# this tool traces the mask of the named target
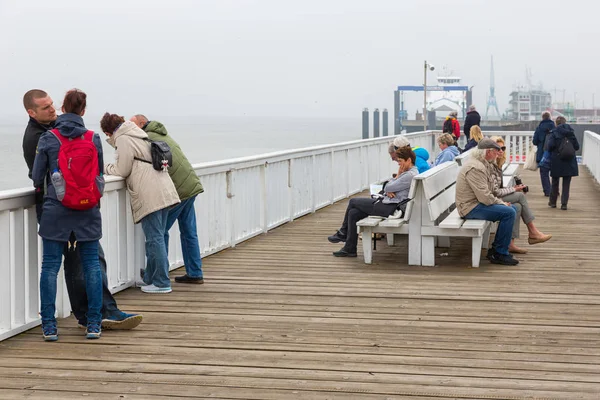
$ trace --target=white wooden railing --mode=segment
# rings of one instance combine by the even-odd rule
[[[279,152],[257,156],[193,165],[206,191],[197,197],[196,206],[199,238],[203,257],[229,247],[368,188],[371,183],[381,182],[398,168],[389,159],[388,146],[393,137],[371,139]],[[32,189],[18,189],[0,192],[0,341],[39,324],[39,278],[41,266],[41,241],[38,236],[33,193]],[[101,242],[106,254],[109,287],[116,292],[132,286],[145,264],[144,236],[140,226],[133,224],[128,196],[123,179],[109,176],[102,201],[103,235]],[[533,132],[485,132],[486,136],[497,134],[507,137],[506,143],[515,161],[523,162]],[[440,131],[426,131],[406,135],[412,146],[419,146],[429,150],[431,162],[440,151],[435,141]],[[57,312],[59,317],[67,317],[71,311],[61,269],[57,295]],[[172,270],[180,266],[182,257],[176,225],[171,232],[169,255]]]
[[[600,135],[591,131],[585,131],[583,140],[582,149],[582,162],[588,169],[598,183],[600,183]]]

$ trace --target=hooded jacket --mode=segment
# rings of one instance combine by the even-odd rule
[[[429,155],[428,151],[424,148],[420,147],[415,147],[412,149],[416,156],[415,166],[417,167],[418,171],[418,173],[422,173],[430,169],[430,165],[428,161],[429,157]]]
[[[544,150],[547,150],[546,142],[549,136],[548,136],[555,127],[555,123],[549,119],[547,120],[542,120],[536,129],[534,133],[533,140],[533,144],[537,146],[536,157],[536,162],[539,163],[542,159]]]
[[[150,139],[154,141],[163,141],[167,143],[171,149],[173,165],[168,170],[170,176],[174,184],[181,201],[186,200],[203,192],[204,191],[199,178],[185,155],[176,141],[170,136],[162,123],[155,121],[151,121],[143,128]]]
[[[434,166],[435,165],[436,166],[444,162],[449,161],[453,161],[460,153],[460,152],[457,147],[453,145],[454,146],[449,146],[443,150],[442,151],[436,158]]]
[[[134,223],[138,223],[146,216],[154,212],[179,203],[179,198],[173,182],[167,173],[155,170],[151,163],[135,160],[137,158],[151,161],[150,143],[145,140],[149,136],[131,121],[125,121],[106,141],[115,148],[115,163],[105,165],[106,174],[120,176],[125,178],[128,191],[130,195]]]
[[[39,235],[45,239],[67,242],[72,232],[79,242],[99,240],[102,236],[102,223],[99,205],[88,210],[76,210],[65,207],[57,198],[55,189],[50,178],[50,172],[58,168],[58,155],[61,145],[52,132],[44,132],[39,140],[32,170],[32,178],[36,187],[43,187],[45,180],[47,185],[43,206],[43,212],[40,220]],[[56,121],[55,126],[63,137],[78,138],[89,130],[84,125],[82,117],[75,114],[67,113],[59,116]],[[98,173],[103,174],[103,154],[101,140],[98,134],[93,134],[93,141],[98,153]]]
[[[573,145],[575,150],[578,151],[580,147],[572,129],[569,124],[561,124],[556,127],[547,138],[548,142],[548,150],[551,154],[551,159],[550,174],[553,178],[571,176],[578,176],[578,166],[576,156],[568,160],[562,160],[558,153],[561,144],[564,138],[567,137]]]

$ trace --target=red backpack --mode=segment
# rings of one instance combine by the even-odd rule
[[[75,138],[70,138],[62,136],[57,128],[51,131],[59,141],[61,145],[58,154],[58,168],[62,174],[65,186],[65,193],[62,203],[65,207],[77,210],[85,210],[90,209],[96,206],[100,200],[101,194],[96,183],[96,179],[99,174],[97,149],[93,141],[94,131],[88,131],[79,137]]]

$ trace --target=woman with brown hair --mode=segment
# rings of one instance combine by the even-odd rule
[[[328,237],[329,242],[334,243],[345,242],[344,248],[332,254],[337,257],[357,257],[357,249],[358,235],[356,223],[361,219],[370,215],[374,215],[386,217],[392,214],[398,209],[405,211],[406,205],[403,201],[408,198],[409,189],[413,178],[418,174],[418,170],[415,164],[416,155],[410,147],[401,147],[396,152],[397,163],[399,164],[398,176],[388,181],[384,188],[385,194],[380,199],[364,198],[354,198],[350,200],[347,208],[342,226],[334,235]]]
[[[101,129],[108,137],[107,141],[115,150],[115,163],[105,165],[106,174],[120,176],[126,179],[127,189],[129,193],[134,223],[141,223],[146,239],[145,244],[147,265],[143,278],[144,284],[140,289],[146,293],[168,293],[172,291],[169,276],[169,264],[165,240],[165,236],[169,207],[180,202],[176,189],[168,173],[155,170],[151,162],[151,146],[148,140],[148,135],[133,122],[124,120],[122,116],[114,114],[105,113],[100,122]]]
[[[504,139],[498,136],[491,137],[501,148],[498,158],[493,165],[495,183],[494,195],[515,206],[517,214],[513,225],[512,238],[508,250],[512,253],[524,254],[528,251],[520,248],[515,245],[515,238],[520,238],[520,218],[526,225],[529,233],[528,242],[531,245],[545,242],[550,239],[553,235],[543,233],[538,230],[534,223],[535,216],[529,206],[524,191],[526,186],[522,184],[507,188],[503,188],[503,178],[502,167],[506,160],[505,150],[506,150]]]
[[[86,335],[89,340],[99,338],[101,334],[103,278],[99,260],[99,241],[102,236],[102,222],[98,204],[103,190],[103,155],[100,137],[85,127],[82,117],[85,113],[86,105],[86,94],[78,89],[72,89],[66,93],[62,108],[63,114],[57,118],[55,128],[43,134],[40,138],[32,172],[32,178],[36,187],[46,184],[47,186],[40,223],[39,232],[43,242],[43,256],[40,283],[40,299],[43,337],[47,341],[58,341],[58,333],[55,316],[55,306],[57,287],[57,276],[62,262],[63,252],[78,249],[84,274],[87,297],[87,318]]]

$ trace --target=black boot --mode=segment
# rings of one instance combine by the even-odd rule
[[[335,234],[328,237],[328,241],[331,243],[347,242],[346,241],[346,234],[341,232],[338,230]]]

